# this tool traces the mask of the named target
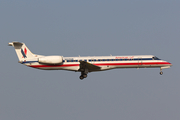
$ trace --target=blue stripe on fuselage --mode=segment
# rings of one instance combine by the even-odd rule
[[[125,59],[119,60],[122,61],[122,60],[129,61],[138,61],[143,60],[141,61],[146,60],[154,60],[151,58],[141,58],[143,59],[139,58],[134,58],[136,59],[131,60],[133,59]],[[25,61],[21,63],[24,63],[22,64],[28,63],[32,63],[37,62],[39,61]],[[100,62],[98,61],[93,61],[96,62]],[[63,62],[65,62],[64,59]],[[78,62],[78,61],[79,60],[75,61]],[[92,59],[87,59],[90,60]],[[104,60],[103,62],[105,62]],[[71,62],[72,62],[72,61],[71,60]]]
[[[24,61],[26,62],[22,62],[22,64],[29,63],[39,62],[37,61]]]

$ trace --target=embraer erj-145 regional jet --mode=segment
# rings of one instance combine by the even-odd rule
[[[33,54],[26,46],[24,43],[16,42],[13,42],[9,43],[9,46],[14,46],[16,52],[19,59],[19,63],[21,63],[27,66],[40,69],[47,70],[67,70],[72,71],[81,72],[80,78],[81,80],[87,77],[87,74],[90,72],[101,71],[113,69],[118,68],[160,68],[160,75],[162,75],[163,74],[162,69],[169,68],[173,65],[172,64],[166,61],[160,59],[155,56],[151,55],[142,55],[122,56],[100,56],[80,57],[65,57],[57,55],[58,56],[46,56]]]

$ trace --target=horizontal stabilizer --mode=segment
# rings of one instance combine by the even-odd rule
[[[14,44],[19,45],[23,45],[23,43],[17,42],[12,42],[7,44],[10,46],[14,46]]]

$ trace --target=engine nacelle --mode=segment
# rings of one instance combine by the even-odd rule
[[[63,61],[63,56],[45,56],[47,57],[42,57],[38,59],[39,64],[40,63],[49,64],[61,64]]]

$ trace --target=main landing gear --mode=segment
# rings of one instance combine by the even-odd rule
[[[82,80],[87,77],[87,74],[81,74],[81,76],[79,78]]]
[[[88,71],[88,69],[83,69],[79,70],[81,71],[81,76],[79,78],[82,80],[87,77]]]

